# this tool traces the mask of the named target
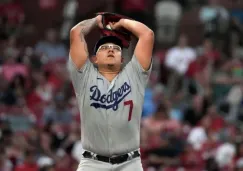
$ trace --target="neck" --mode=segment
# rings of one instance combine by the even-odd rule
[[[113,67],[115,66],[110,66],[103,68],[104,67],[99,67],[99,71],[105,78],[111,82],[117,75],[120,71],[120,69],[118,68]]]
[[[104,71],[99,71],[105,78],[111,82],[117,75],[119,72],[115,72],[114,70],[114,72]]]

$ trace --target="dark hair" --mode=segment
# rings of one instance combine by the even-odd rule
[[[162,102],[158,104],[157,108],[156,113],[161,112],[167,113],[168,109],[167,105],[165,104],[167,103]]]
[[[50,165],[42,167],[38,170],[41,171],[50,171],[48,170],[54,167],[54,165],[52,165],[48,166]]]
[[[32,147],[28,147],[25,151],[25,156],[27,157],[35,155],[35,151],[36,152],[34,148]]]
[[[17,88],[15,87],[16,85],[15,84],[18,79],[22,88],[25,88],[26,83],[26,79],[23,75],[19,74],[17,75],[16,75],[11,83],[10,83],[9,87],[12,89]]]
[[[0,143],[0,155],[4,155],[6,153],[6,149],[4,144],[2,143]]]

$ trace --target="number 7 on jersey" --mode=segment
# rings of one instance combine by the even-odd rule
[[[131,120],[133,108],[133,101],[131,100],[127,100],[129,101],[125,101],[124,103],[125,107],[127,105],[129,105],[129,109],[128,120],[129,122]]]

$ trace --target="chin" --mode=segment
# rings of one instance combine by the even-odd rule
[[[103,63],[101,64],[98,65],[105,67],[106,66],[114,66],[116,64],[112,63]]]
[[[108,64],[106,65],[110,68],[116,66],[113,64]]]
[[[109,65],[116,65],[116,63],[112,62],[107,62],[104,64]]]
[[[113,66],[117,64],[114,63],[107,63],[108,66]]]

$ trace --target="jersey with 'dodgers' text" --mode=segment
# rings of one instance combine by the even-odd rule
[[[79,71],[75,66],[70,56],[69,59],[68,66],[79,107],[81,118],[81,138],[83,149],[101,155],[110,156],[124,154],[139,149],[140,141],[140,123],[144,98],[145,89],[151,72],[151,68],[147,71],[144,70],[134,55],[131,60],[111,82],[106,79],[88,59],[84,65]]]

